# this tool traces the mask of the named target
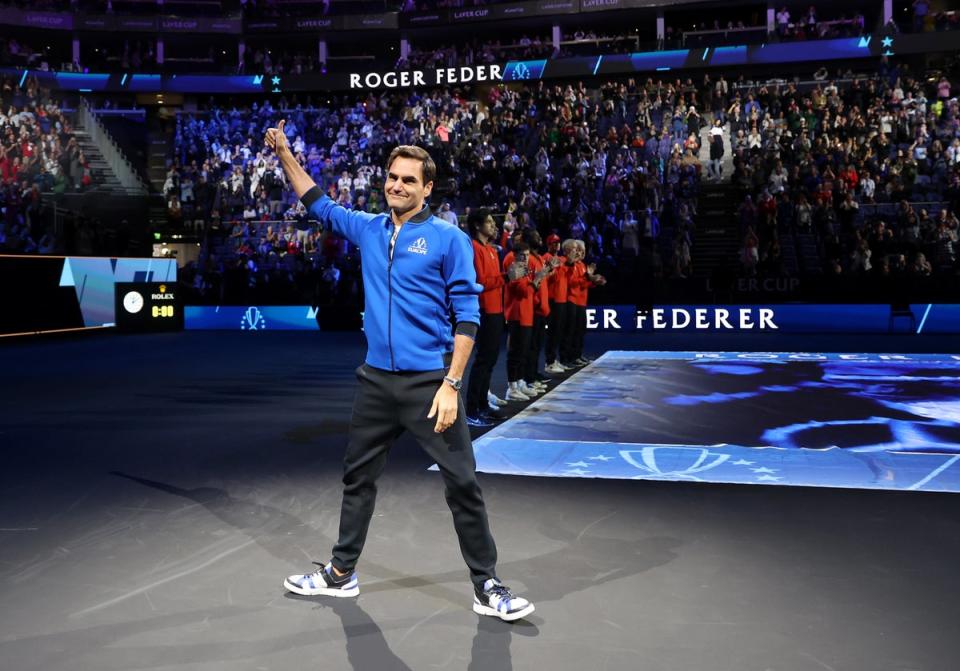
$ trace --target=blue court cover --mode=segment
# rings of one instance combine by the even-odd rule
[[[960,490],[960,355],[719,352],[650,352],[610,351],[576,373],[553,390],[474,442],[479,472],[534,476],[629,479],[956,492]]]

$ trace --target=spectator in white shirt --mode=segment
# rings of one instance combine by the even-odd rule
[[[451,206],[449,202],[444,202],[438,214],[439,217],[444,220],[453,225],[457,225],[458,219],[456,213],[452,211]]]
[[[770,192],[775,195],[779,194],[783,192],[788,178],[787,174],[783,167],[782,163],[778,162],[775,169],[771,174],[769,180],[770,188]]]
[[[787,33],[790,22],[790,13],[785,5],[776,15],[777,27],[778,34],[782,39]]]
[[[859,183],[861,194],[861,199],[865,202],[873,202],[876,186],[875,182],[869,172],[865,172]]]
[[[366,192],[369,186],[369,182],[366,176],[363,172],[359,171],[357,175],[353,180],[353,189],[357,192]]]

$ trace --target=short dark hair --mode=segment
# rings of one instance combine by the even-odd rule
[[[535,238],[539,235],[539,231],[533,227],[529,228],[523,229],[523,241],[527,243],[531,250],[535,252],[536,245],[535,244]]]
[[[485,221],[490,214],[489,210],[485,209],[480,209],[471,211],[467,218],[468,229],[471,236],[475,237]]]
[[[513,245],[512,251],[516,254],[517,253],[529,253],[530,249],[529,245],[525,242],[521,240],[517,242]]]
[[[387,160],[386,169],[388,173],[395,159],[399,157],[414,159],[421,162],[422,172],[422,180],[424,185],[434,181],[436,179],[437,171],[436,165],[429,153],[422,148],[412,145],[399,145],[392,150]]]

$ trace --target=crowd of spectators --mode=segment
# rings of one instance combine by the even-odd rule
[[[244,56],[237,69],[238,74],[252,73],[279,74],[317,74],[325,71],[326,64],[320,62],[317,48],[300,50],[296,49],[260,47],[255,48],[247,47],[244,52]]]
[[[708,46],[774,41],[804,41],[858,36],[870,31],[869,22],[861,11],[847,12],[821,12],[812,5],[801,10],[782,6],[774,12],[774,30],[772,35],[768,35],[766,17],[763,12],[733,9],[708,18],[694,15],[686,20],[676,20],[668,16],[665,31],[664,48]]]
[[[934,9],[930,0],[912,0],[911,7],[912,22],[906,26],[904,21],[894,25],[898,30],[917,32],[955,30],[960,26],[960,12],[955,7],[951,8],[942,7]]]
[[[535,227],[546,237],[551,233],[585,241],[588,258],[602,267],[632,273],[641,262],[663,274],[680,277],[689,275],[699,177],[699,95],[692,83],[655,81],[608,82],[591,89],[583,83],[558,85],[530,84],[518,90],[496,87],[481,101],[465,90],[436,90],[337,98],[323,108],[266,103],[246,109],[212,109],[203,114],[179,117],[172,168],[165,188],[173,217],[193,226],[198,220],[211,232],[197,287],[225,286],[213,279],[239,264],[253,274],[282,261],[293,268],[312,263],[321,274],[332,262],[350,265],[353,252],[346,243],[322,236],[312,223],[304,221],[274,159],[261,145],[265,130],[283,117],[296,158],[320,186],[345,206],[370,211],[382,210],[383,163],[389,150],[397,144],[417,144],[429,149],[440,169],[433,207],[454,222],[481,206],[499,213],[504,231]],[[296,271],[284,276],[296,283]],[[248,286],[262,286],[262,277]]]
[[[56,245],[54,232],[43,215],[45,201],[67,192],[80,191],[93,185],[90,169],[73,133],[71,121],[47,90],[39,89],[34,78],[27,78],[22,88],[17,80],[3,79],[0,97],[0,252],[17,253],[51,253]]]
[[[368,211],[382,211],[383,159],[395,144],[418,144],[430,150],[440,169],[433,207],[443,216],[458,223],[479,206],[500,213],[503,232],[527,228],[585,241],[588,259],[623,286],[639,271],[650,277],[689,278],[696,258],[694,233],[701,173],[700,146],[716,133],[728,135],[733,157],[732,183],[743,199],[738,212],[743,243],[737,254],[742,275],[782,276],[823,271],[830,274],[957,273],[957,208],[960,198],[960,112],[948,76],[926,81],[885,60],[878,76],[797,84],[756,85],[706,77],[701,81],[626,80],[598,85],[535,83],[516,90],[497,88],[480,101],[467,90],[438,90],[336,98],[322,107],[270,102],[247,109],[216,109],[180,118],[168,192],[174,216],[213,232],[196,276],[198,289],[223,291],[226,269],[234,273],[231,290],[282,283],[308,301],[332,274],[349,287],[341,296],[356,296],[358,258],[346,242],[321,233],[296,203],[273,157],[260,145],[265,130],[283,117],[297,159],[320,186],[345,206]],[[799,238],[813,240],[819,255],[792,266],[785,245],[799,246]],[[707,131],[710,118],[720,126]]]
[[[88,69],[94,71],[123,71],[127,72],[156,71],[157,67],[155,41],[147,39],[137,40],[124,40],[122,44],[106,45],[102,43],[90,50],[82,63]]]
[[[399,70],[416,68],[423,69],[497,63],[504,63],[510,60],[523,60],[558,57],[559,53],[553,47],[550,37],[535,35],[531,38],[527,34],[514,40],[496,40],[489,42],[478,39],[465,42],[435,45],[413,45],[407,58],[399,58],[394,68]]]
[[[397,61],[395,69],[446,67],[490,63],[503,63],[513,60],[526,60],[570,57],[584,53],[597,54],[631,53],[638,50],[638,43],[635,33],[609,34],[579,28],[562,35],[560,47],[555,47],[550,35],[525,34],[512,38],[496,39],[492,41],[477,39],[462,42],[439,44],[419,44],[415,42],[408,57]]]
[[[802,271],[832,275],[957,273],[957,214],[960,203],[960,109],[949,77],[922,78],[885,60],[877,77],[841,81],[825,80],[803,89],[792,84],[736,90],[731,100],[717,99],[718,111],[729,122],[735,166],[732,180],[744,196],[739,212],[743,242],[739,252],[744,273],[777,276],[799,272],[786,263],[784,248],[801,238],[812,241],[819,253]]]
[[[9,38],[0,37],[0,64],[28,67],[36,67],[40,60],[44,58],[42,51],[36,50],[28,45],[13,37]]]
[[[863,34],[866,29],[864,14],[859,10],[854,12],[849,16],[844,12],[827,17],[820,14],[815,6],[812,5],[802,11],[791,12],[787,6],[782,6],[775,14],[776,35],[782,40],[804,40],[856,36]]]

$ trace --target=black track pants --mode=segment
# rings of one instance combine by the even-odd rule
[[[502,313],[492,314],[481,312],[480,323],[475,345],[476,354],[470,372],[466,400],[466,409],[468,414],[475,415],[479,410],[488,408],[487,395],[493,370],[498,359],[504,327],[504,318]]]
[[[360,386],[354,401],[347,451],[344,458],[343,493],[339,537],[333,551],[332,563],[340,572],[353,570],[364,546],[376,499],[376,481],[382,472],[392,443],[407,429],[413,434],[421,446],[438,465],[446,486],[446,499],[452,514],[462,553],[475,585],[481,586],[487,578],[495,577],[496,547],[490,532],[482,493],[476,478],[474,456],[462,400],[456,422],[443,433],[434,433],[436,418],[427,418],[434,396],[442,382],[444,370],[420,372],[392,372],[380,370],[365,364],[356,370]]]

